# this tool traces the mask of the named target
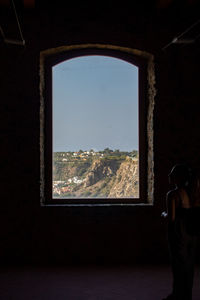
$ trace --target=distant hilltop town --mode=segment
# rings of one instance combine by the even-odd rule
[[[79,150],[78,152],[54,152],[53,157],[53,198],[77,198],[92,197],[90,198],[130,197],[137,198],[139,195],[138,161],[138,153],[136,149],[130,152],[114,150],[107,148],[102,151],[95,151],[92,149],[88,151]]]

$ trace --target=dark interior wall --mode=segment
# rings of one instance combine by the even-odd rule
[[[200,159],[198,155],[200,143],[198,123],[199,86],[199,73],[200,61],[197,46],[193,45],[182,47],[173,46],[165,51],[160,50],[164,41],[158,28],[160,23],[153,22],[151,12],[144,10],[139,14],[128,7],[112,6],[109,1],[107,6],[100,5],[92,10],[84,6],[77,9],[76,5],[65,8],[40,6],[32,10],[27,10],[21,13],[22,26],[26,42],[26,48],[1,43],[0,56],[1,108],[1,170],[0,174],[1,190],[0,233],[1,246],[0,250],[1,260],[7,262],[21,262],[104,263],[167,262],[168,256],[166,238],[166,223],[160,219],[161,212],[165,207],[165,197],[168,187],[167,174],[174,163],[183,161],[195,166],[200,166]],[[154,120],[155,176],[155,197],[153,206],[101,207],[40,207],[40,187],[39,110],[40,103],[39,92],[39,59],[40,51],[58,46],[83,43],[99,43],[130,47],[150,52],[155,56],[156,86],[157,91]],[[11,18],[7,24],[8,35],[16,25],[15,20]],[[162,22],[161,17],[156,22]],[[6,18],[4,14],[4,23]]]

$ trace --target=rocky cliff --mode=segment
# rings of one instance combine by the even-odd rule
[[[139,197],[139,181],[138,160],[127,157],[125,161],[118,163],[115,161],[106,161],[98,160],[94,161],[87,175],[84,183],[84,187],[88,189],[92,194],[97,194],[97,189],[100,197],[105,196],[109,198],[115,198],[132,197],[136,198]]]
[[[138,160],[136,157],[124,156],[108,156],[104,158],[100,158],[96,157],[92,159],[71,159],[66,162],[57,161],[54,165],[54,179],[55,193],[61,197],[72,197],[111,198],[122,198],[129,197],[137,198],[139,195],[139,179]],[[62,183],[55,182],[61,180]]]
[[[92,185],[103,179],[114,176],[119,166],[119,162],[118,164],[117,161],[113,160],[106,160],[98,159],[94,161],[89,170],[85,180],[84,187],[87,187]]]
[[[132,160],[131,158],[127,158],[124,162],[122,162],[118,170],[117,171],[116,176],[111,187],[108,197],[118,198],[125,197],[132,197],[136,198],[139,197],[139,183],[138,160]]]

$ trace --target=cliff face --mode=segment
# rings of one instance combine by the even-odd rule
[[[94,186],[93,187],[95,190],[95,183],[98,188],[100,186],[96,184],[101,181],[103,186],[107,185],[106,192],[106,196],[110,198],[132,197],[136,198],[139,197],[139,180],[138,161],[127,157],[121,164],[117,165],[116,161],[102,161],[100,160],[94,161],[88,174],[85,181],[84,186],[85,188]],[[105,184],[105,180],[107,181]]]
[[[139,197],[139,178],[138,161],[127,158],[126,161],[122,162],[117,172],[109,194],[108,197],[120,198],[121,197],[132,197],[136,198]]]
[[[67,180],[75,176],[80,176],[86,172],[90,168],[91,164],[90,162],[86,161],[78,161],[74,163],[70,162],[54,162],[53,169],[54,180]]]
[[[100,197],[105,198],[118,198],[131,197],[135,198],[139,197],[139,180],[138,159],[124,156],[123,158],[96,158],[90,161],[84,160],[71,161],[62,163],[57,161],[54,167],[55,180],[63,180],[63,186],[59,187],[57,184],[55,187],[55,191],[62,197],[92,197],[96,198]]]
[[[105,178],[111,177],[116,174],[117,169],[118,167],[118,163],[117,165],[116,161],[110,161],[102,160],[98,159],[100,160],[95,160],[90,168],[85,180],[84,186],[87,187],[92,185]]]

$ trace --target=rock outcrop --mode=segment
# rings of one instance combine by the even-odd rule
[[[117,165],[115,161],[108,161],[99,159],[94,161],[86,177],[84,185],[86,187],[90,186],[107,177],[111,177],[116,173],[117,169]]]
[[[130,158],[127,157],[125,161],[121,163],[120,167],[117,172],[116,175],[115,179],[113,183],[109,194],[108,197],[118,198],[125,197],[132,197],[136,198],[139,197],[139,183],[138,160],[134,160]]]

